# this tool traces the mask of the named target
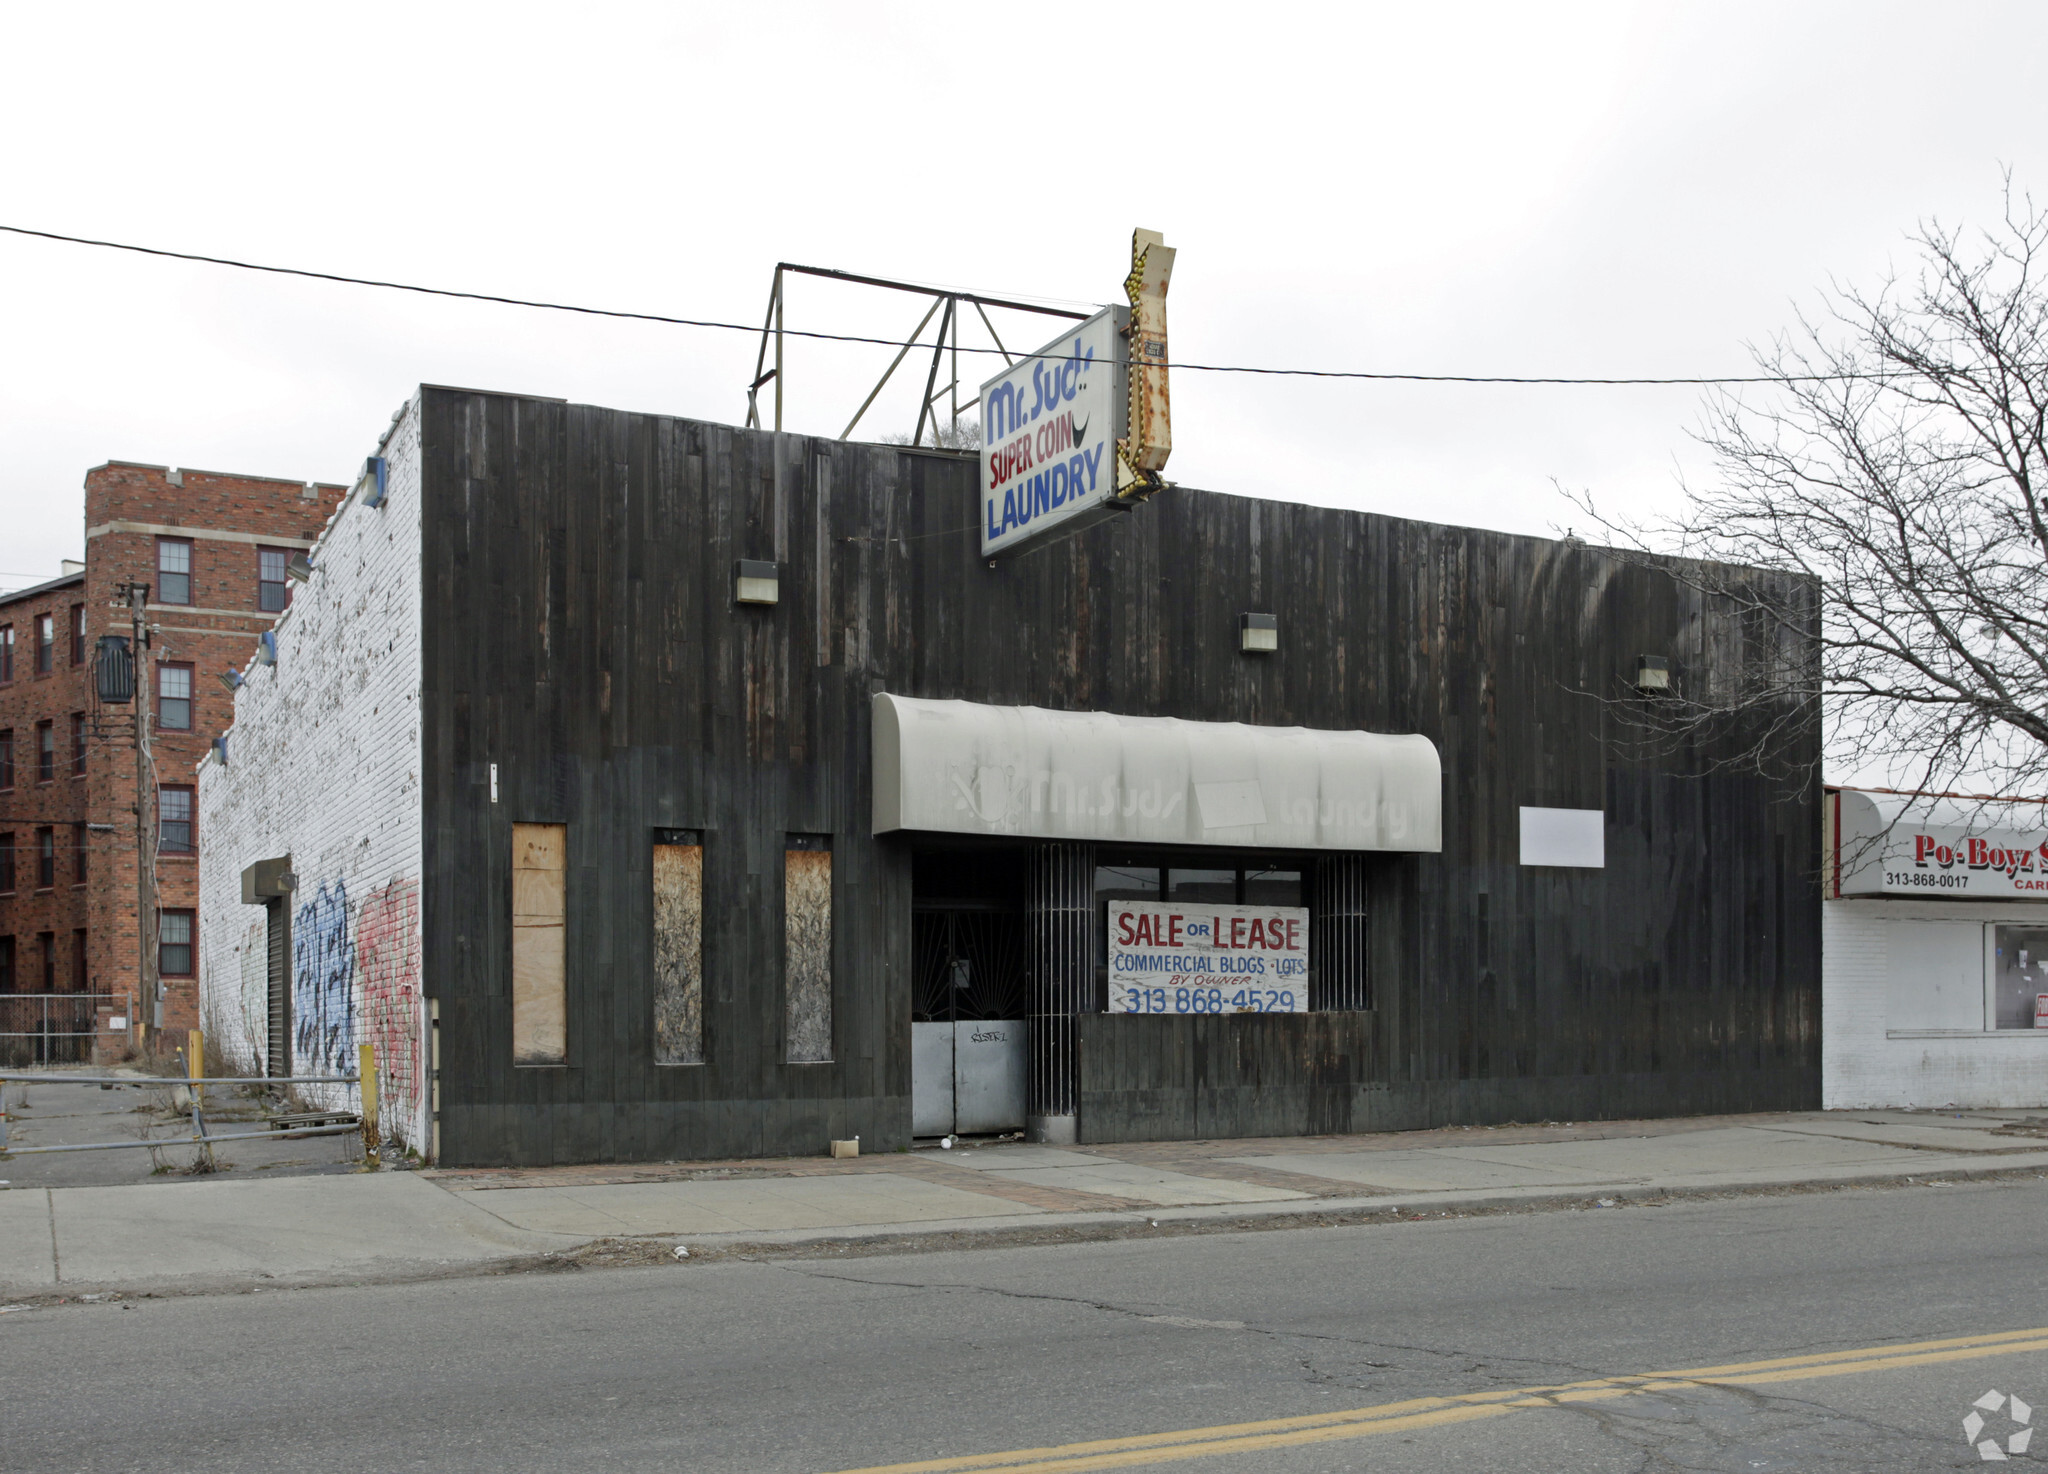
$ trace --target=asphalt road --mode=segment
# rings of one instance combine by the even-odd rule
[[[2048,1186],[2031,1183],[1763,1197],[1649,1207],[992,1251],[737,1262],[32,1309],[0,1315],[0,1468],[58,1471],[824,1471],[942,1459],[930,1469],[1327,1471],[1922,1470],[1980,1465],[1962,1422],[1988,1391],[2001,1397],[1980,1437],[2019,1435],[2008,1394],[2048,1409],[2048,1334],[2009,1336],[2048,1325]],[[1091,1449],[973,1458],[1086,1441]],[[1712,1367],[1706,1376],[1655,1379],[1652,1374]]]

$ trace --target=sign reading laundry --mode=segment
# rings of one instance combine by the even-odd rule
[[[1167,1013],[1306,1012],[1308,1003],[1308,911],[1304,908],[1131,901],[1111,901],[1108,906],[1108,1011],[1115,1013]]]
[[[984,447],[980,454],[981,546],[984,558],[1002,558],[1117,513],[1115,447],[1126,414],[1123,340],[1118,328],[1128,310],[1111,307],[1075,327],[980,386]]]
[[[1126,842],[1337,850],[1439,851],[1441,847],[1441,775],[1436,749],[1424,736],[1254,726],[909,698],[882,693],[873,698],[874,832],[904,830]]]

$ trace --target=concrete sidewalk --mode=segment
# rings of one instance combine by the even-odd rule
[[[685,1242],[698,1254],[829,1241],[1093,1233],[1287,1219],[1321,1222],[1388,1215],[1617,1204],[1674,1195],[1951,1180],[2002,1172],[2048,1172],[2048,1112],[1905,1113],[1876,1111],[1444,1130],[1421,1133],[1053,1148],[1006,1142],[860,1158],[413,1172],[20,1189],[0,1192],[0,1297],[247,1288],[496,1271],[607,1246],[651,1258]]]

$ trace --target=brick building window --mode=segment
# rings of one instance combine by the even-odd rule
[[[0,683],[12,682],[15,677],[14,665],[15,633],[13,626],[0,626]]]
[[[0,992],[10,993],[16,991],[17,981],[16,975],[15,938],[10,936],[0,936]]]
[[[36,840],[37,890],[54,889],[56,866],[54,828],[50,826],[42,826],[35,830]]]
[[[74,991],[89,992],[88,941],[88,931],[81,928],[73,931],[73,949],[71,985]]]
[[[157,602],[165,604],[188,605],[192,604],[192,544],[191,540],[162,538],[157,542]]]
[[[14,734],[12,728],[0,730],[0,790],[11,790],[15,783],[14,760]]]
[[[16,854],[15,837],[12,831],[0,832],[0,894],[13,894],[16,889]]]
[[[167,855],[190,855],[196,853],[196,804],[194,788],[187,786],[167,786],[159,788],[158,805],[160,830],[159,851]]]
[[[81,822],[73,825],[74,884],[81,886],[87,884],[90,852],[89,845],[89,831],[87,825]]]
[[[53,781],[55,764],[55,742],[53,722],[45,721],[37,724],[36,733],[37,783],[48,783]]]
[[[87,749],[87,722],[85,713],[73,713],[71,717],[71,772],[74,777],[84,777],[86,773]]]
[[[42,614],[35,617],[34,623],[35,641],[35,673],[39,675],[48,674],[52,672],[54,644],[54,620],[51,614]]]
[[[289,585],[286,572],[290,555],[286,550],[262,548],[258,550],[259,569],[259,608],[265,612],[278,612],[285,609],[289,601]]]
[[[70,663],[75,667],[84,665],[86,657],[86,624],[85,605],[79,604],[71,606],[70,615],[71,648]]]
[[[189,977],[193,972],[195,948],[194,944],[195,914],[192,910],[163,910],[159,914],[159,975],[167,977]]]
[[[56,937],[54,932],[41,932],[37,936],[41,966],[41,992],[53,994],[56,990]]]
[[[192,728],[192,689],[193,667],[188,664],[160,664],[158,668],[158,727],[168,731],[186,731]]]

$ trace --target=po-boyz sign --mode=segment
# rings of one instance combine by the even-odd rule
[[[2041,836],[1992,831],[1973,834],[1953,826],[1909,827],[1902,823],[1891,835],[1880,864],[1843,883],[1843,894],[1871,893],[1896,895],[1955,894],[1980,897],[2048,898],[2048,841]]]
[[[981,386],[983,441],[980,476],[982,554],[989,559],[1012,555],[1038,545],[1057,533],[1070,533],[1122,510],[1115,496],[1115,447],[1127,414],[1122,326],[1128,309],[1113,306],[1078,325]]]
[[[1839,871],[1838,895],[1955,896],[1973,899],[2048,899],[2048,826],[2042,805],[2013,802],[1928,799],[1915,795],[1876,795],[1848,789],[1837,792],[1833,863]]]

